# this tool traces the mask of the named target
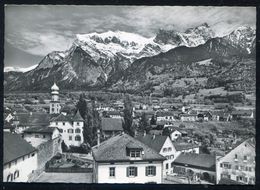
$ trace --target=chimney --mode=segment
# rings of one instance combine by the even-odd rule
[[[98,148],[100,144],[100,131],[101,130],[97,129],[97,144]]]
[[[146,136],[146,131],[144,129],[144,133],[143,136]]]

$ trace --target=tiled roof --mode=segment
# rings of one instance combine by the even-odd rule
[[[187,153],[182,153],[174,160],[174,164],[181,165],[187,165],[190,167],[198,167],[212,169],[212,170],[215,169],[215,164],[216,160],[215,159],[215,155],[205,154]]]
[[[141,159],[142,160],[161,160],[161,161],[165,159],[164,157],[160,155],[154,150],[136,139],[132,137],[127,134],[122,134],[115,136],[103,142],[98,146],[92,147],[93,154],[94,158],[97,162],[101,162],[122,161],[133,161],[130,157],[126,155],[126,151],[127,145],[131,144],[131,146],[138,147],[142,147],[143,149],[144,154]],[[136,161],[138,160],[133,160]]]
[[[15,116],[15,118],[19,120],[19,125],[36,126],[45,126],[49,124],[50,119],[50,115],[46,113],[34,112],[30,113],[32,114],[28,113],[17,113]]]
[[[79,109],[73,118],[74,121],[84,121],[84,120],[79,112]]]
[[[181,142],[173,142],[173,144],[176,150],[179,151],[186,150],[199,147],[199,146],[194,144]]]
[[[59,114],[58,116],[51,119],[51,121],[61,121],[68,122],[72,122],[72,118],[70,116],[66,115],[66,116],[62,114]]]
[[[107,114],[110,115],[120,115],[122,114],[118,111],[107,111]]]
[[[174,113],[172,112],[165,111],[163,112],[161,111],[156,113],[157,117],[171,116],[174,116]]]
[[[25,133],[51,133],[51,134],[53,133],[55,129],[58,129],[54,127],[42,126],[44,127],[34,127],[28,128],[23,131]]]
[[[3,160],[4,164],[8,163],[18,158],[33,152],[37,150],[31,146],[28,142],[23,139],[20,135],[7,132],[4,132],[4,143],[3,147],[4,151],[3,155],[4,159]]]
[[[246,185],[240,182],[236,181],[226,178],[221,178],[218,184],[221,185]]]
[[[122,128],[123,123],[123,120],[122,119],[108,118],[102,118],[101,123],[103,132],[104,131],[123,131],[123,126]]]
[[[253,111],[251,110],[235,110],[237,111],[232,111],[231,115],[232,114],[233,115],[237,115],[250,116],[251,115]]]
[[[150,135],[148,134],[144,136],[137,136],[136,139],[137,139],[148,146],[152,148],[157,152],[159,153],[165,142],[168,136],[156,135]]]

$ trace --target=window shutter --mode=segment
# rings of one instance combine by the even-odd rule
[[[126,155],[129,156],[130,156],[130,150],[128,149],[126,149]]]
[[[135,175],[136,177],[138,175],[137,171],[138,171],[136,166],[135,168]]]
[[[146,174],[144,175],[148,176],[148,167],[146,167]]]
[[[156,175],[156,167],[154,166],[153,165],[154,175]]]
[[[129,177],[129,167],[127,167],[126,174],[127,177]]]

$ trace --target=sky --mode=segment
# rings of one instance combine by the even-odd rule
[[[146,37],[154,37],[159,29],[169,29],[179,31],[183,31],[188,28],[197,26],[205,22],[209,24],[218,36],[226,35],[236,28],[243,25],[255,27],[256,23],[256,9],[253,7],[217,7],[185,6],[99,6],[45,5],[5,5],[5,58],[4,60],[5,66],[28,67],[39,63],[44,56],[53,51],[62,51],[68,49],[71,45],[77,34],[82,34],[94,32],[105,32],[109,30],[115,31],[119,30],[123,31],[136,33]]]

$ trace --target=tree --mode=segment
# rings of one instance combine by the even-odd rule
[[[96,144],[97,140],[97,134],[96,136],[97,129],[100,129],[101,127],[101,119],[100,119],[98,111],[95,108],[95,103],[94,98],[91,102],[91,104],[88,104],[85,99],[85,95],[81,93],[80,98],[76,106],[84,120],[83,134],[84,142],[89,145],[87,146],[92,146]]]
[[[133,123],[133,118],[132,114],[133,110],[133,106],[129,96],[128,94],[126,97],[125,95],[124,104],[124,108],[123,113],[124,111],[124,122],[123,127],[125,132],[132,136],[134,136],[134,130],[132,125]]]
[[[153,115],[150,121],[150,125],[156,125],[156,119],[154,115]]]
[[[148,120],[145,113],[144,112],[141,116],[141,118],[139,122],[139,127],[140,131],[144,132],[143,131],[149,132],[150,128],[150,126],[148,122]]]
[[[170,129],[167,127],[165,127],[162,132],[162,135],[165,136],[170,136]]]
[[[67,152],[69,148],[67,146],[64,141],[62,141],[61,146],[62,152]]]

